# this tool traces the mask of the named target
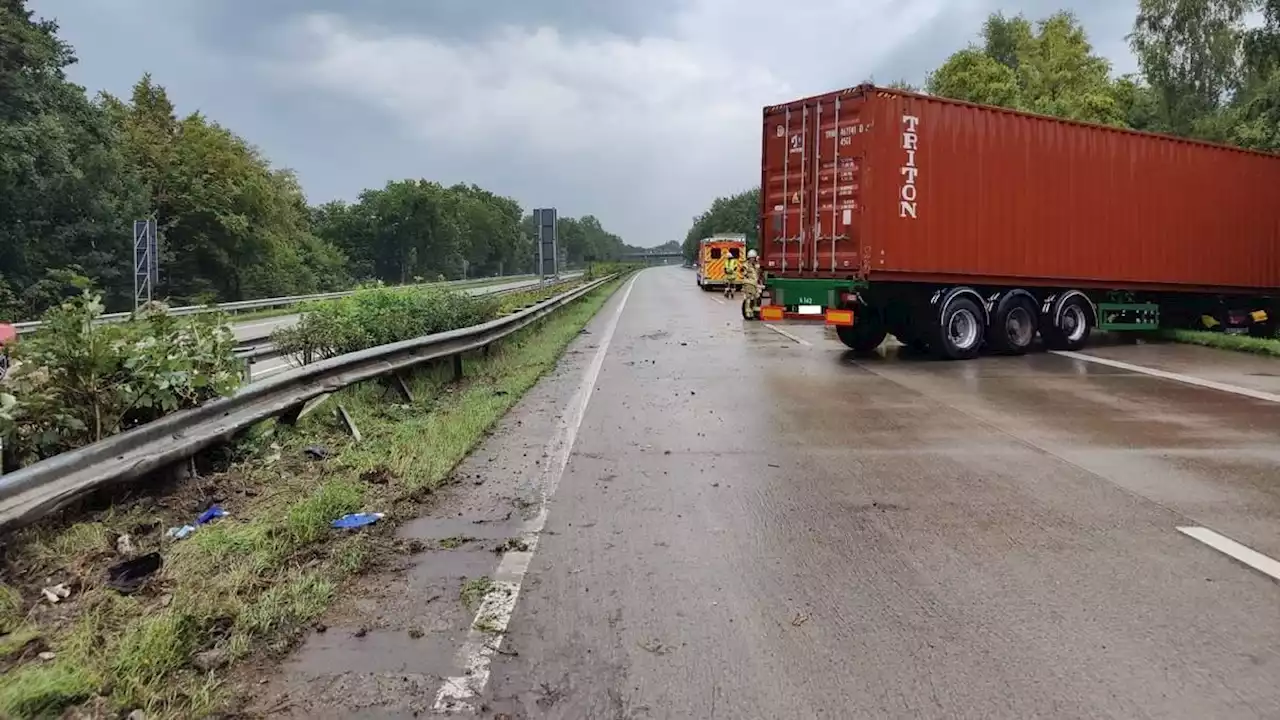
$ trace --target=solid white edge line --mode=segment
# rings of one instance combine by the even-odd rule
[[[437,713],[476,711],[470,701],[483,692],[489,678],[492,654],[499,650],[514,610],[524,577],[530,564],[548,513],[548,505],[566,469],[580,427],[619,322],[636,281],[638,276],[632,278],[607,325],[581,383],[570,400],[545,448],[545,460],[538,475],[539,505],[537,514],[526,526],[522,536],[527,546],[526,550],[505,552],[494,577],[491,588],[484,597],[457,656],[457,665],[463,669],[463,674],[445,679],[435,697],[433,709]]]
[[[1275,403],[1280,403],[1280,395],[1181,374],[1174,373],[1072,351],[1050,351],[1054,354],[1073,359],[1089,362],[1187,384],[1221,391]]]
[[[806,346],[811,346],[811,343],[773,324],[764,323],[763,326],[799,344]]]
[[[1178,531],[1209,546],[1274,579],[1280,581],[1280,562],[1211,530],[1203,527],[1193,526],[1177,527]]]

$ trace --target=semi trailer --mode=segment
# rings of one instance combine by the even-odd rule
[[[889,336],[945,359],[969,359],[984,350],[1022,355],[1039,339],[1046,348],[1072,350],[1084,347],[1094,329],[1129,332],[1245,321],[1254,333],[1274,333],[1280,283],[1280,156],[1191,140],[1054,118],[869,85],[860,86],[763,108],[760,252],[765,287],[761,319],[824,318],[845,345],[862,352],[876,348]]]

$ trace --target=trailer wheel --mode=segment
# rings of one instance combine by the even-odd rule
[[[884,341],[888,333],[881,320],[873,314],[858,316],[853,326],[835,326],[837,335],[845,345],[858,353],[870,353],[877,349]]]
[[[987,330],[987,343],[998,352],[1010,355],[1024,355],[1030,348],[1038,331],[1038,311],[1029,296],[1022,292],[1006,295],[997,306]]]
[[[984,324],[982,310],[974,300],[967,296],[961,295],[953,299],[943,307],[939,315],[929,343],[931,349],[939,358],[953,360],[970,359],[977,356],[981,348],[984,334],[983,330]]]
[[[1091,311],[1085,298],[1077,293],[1064,299],[1055,317],[1045,318],[1046,322],[1042,323],[1041,334],[1049,348],[1055,350],[1078,350],[1084,347],[1092,330]]]

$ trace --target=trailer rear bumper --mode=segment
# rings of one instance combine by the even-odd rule
[[[810,321],[822,321],[829,325],[850,326],[855,323],[855,315],[853,298],[864,283],[849,279],[771,277],[766,278],[761,300],[760,318],[767,321],[795,320]]]

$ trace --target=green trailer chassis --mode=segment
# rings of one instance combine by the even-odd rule
[[[841,293],[855,292],[868,286],[864,281],[843,279],[777,278],[771,277],[765,280],[765,289],[772,304],[788,307],[799,306],[821,306],[825,308],[841,308],[840,297]]]

